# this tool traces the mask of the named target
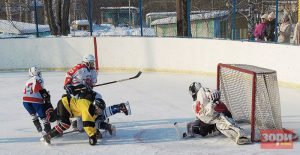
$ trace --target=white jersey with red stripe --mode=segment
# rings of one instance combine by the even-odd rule
[[[34,76],[32,77],[26,81],[25,87],[24,89],[23,102],[40,103],[44,103],[43,100],[43,99],[39,91],[44,89],[44,82],[42,77],[36,76]]]
[[[87,85],[91,87],[93,87],[97,82],[97,72],[94,67],[90,69],[84,64],[78,64],[75,66],[70,70],[66,73],[66,77],[65,80],[64,85],[70,84],[74,86],[77,86],[83,84],[83,85]]]
[[[216,92],[218,90],[211,90],[208,88],[201,87],[199,91],[197,93],[197,99],[198,100],[194,101],[193,107],[193,111],[197,118],[204,122],[205,123],[209,124],[213,124],[215,123],[214,121],[218,114],[214,109],[216,105],[211,98],[211,97],[215,91]]]

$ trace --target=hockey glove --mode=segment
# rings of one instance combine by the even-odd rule
[[[211,93],[209,97],[212,102],[214,103],[220,99],[220,95],[219,91],[215,90],[217,91],[211,92]]]
[[[74,93],[74,87],[73,86],[68,84],[69,85],[65,85],[64,88],[66,90],[67,94],[73,95]]]
[[[94,135],[90,137],[89,138],[89,144],[92,145],[96,145],[97,141],[97,134]]]
[[[39,92],[44,100],[45,103],[48,104],[50,103],[51,105],[50,96],[50,95],[48,91],[45,90],[47,89],[43,89],[39,91]]]

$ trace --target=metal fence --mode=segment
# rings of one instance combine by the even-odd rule
[[[83,36],[136,36],[159,37],[177,37],[210,38],[217,38],[237,40],[247,40],[268,41],[277,42],[280,37],[283,23],[282,19],[288,17],[289,29],[290,29],[289,38],[293,38],[293,31],[295,26],[298,21],[299,0],[180,0],[180,1],[185,3],[187,7],[181,11],[187,21],[187,25],[179,28],[184,28],[188,31],[187,35],[180,36],[178,33],[178,16],[177,12],[182,8],[177,6],[179,5],[179,0],[81,0],[5,0],[0,2],[0,38],[25,37],[42,37],[54,35]],[[264,14],[268,15],[273,12],[274,13],[275,23],[273,27],[274,40],[262,39],[257,39],[256,32],[261,22],[261,18]],[[64,10],[68,9],[68,17],[63,18]],[[64,28],[63,22],[67,22],[68,28]],[[52,12],[54,16],[47,16]],[[49,24],[51,22],[55,24]]]

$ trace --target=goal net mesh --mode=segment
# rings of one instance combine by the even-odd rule
[[[276,71],[272,70],[249,65],[237,64],[219,64],[218,69],[218,88],[221,94],[221,101],[225,103],[232,114],[234,119],[239,122],[246,122],[251,124],[251,139],[254,141],[258,141],[260,137],[259,132],[260,129],[282,129],[280,99]],[[252,119],[256,120],[253,123]]]

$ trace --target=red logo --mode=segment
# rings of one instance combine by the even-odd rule
[[[277,129],[279,130],[260,130],[260,135],[261,135],[260,139],[261,143],[261,148],[264,149],[293,149],[293,139],[294,141],[296,136],[295,133],[294,134],[293,130],[281,129],[282,130]]]
[[[201,109],[200,102],[201,101],[197,101],[195,107],[196,114],[197,112],[198,114]]]

